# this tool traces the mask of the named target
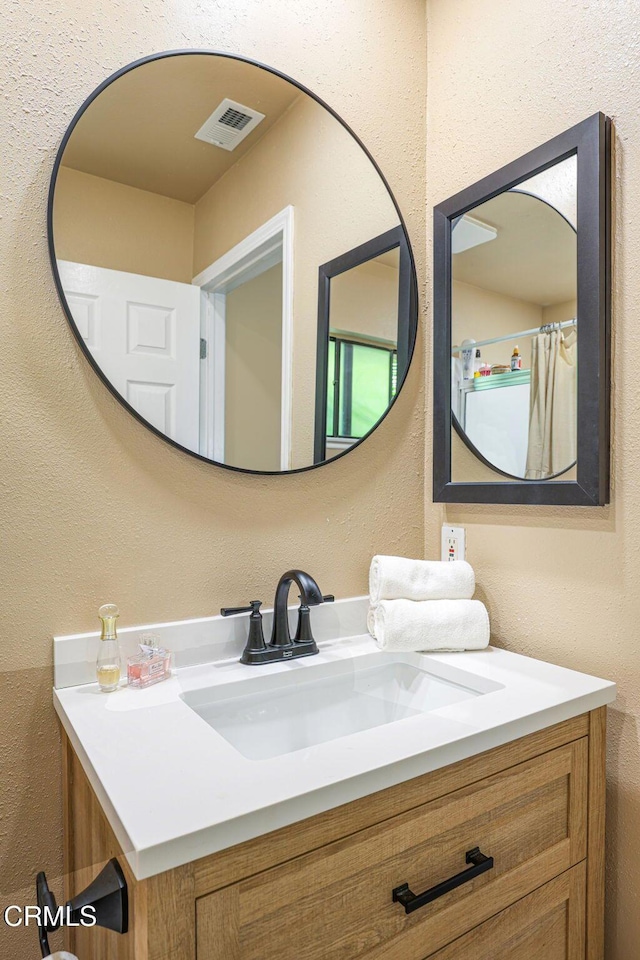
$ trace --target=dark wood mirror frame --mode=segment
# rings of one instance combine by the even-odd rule
[[[600,506],[609,502],[610,418],[610,206],[611,120],[599,112],[433,208],[434,212],[434,374],[433,496],[434,502],[508,504],[535,504]],[[470,210],[576,153],[577,157],[577,292],[579,335],[578,342],[577,405],[577,478],[573,480],[513,480],[482,482],[452,482],[451,460],[452,430],[457,424],[451,410],[451,385],[452,223]]]

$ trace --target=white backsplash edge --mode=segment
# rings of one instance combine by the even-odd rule
[[[123,662],[123,676],[125,672],[126,658],[137,652],[141,634],[151,631],[158,635],[160,645],[167,647],[173,654],[173,666],[179,668],[233,658],[239,658],[247,640],[249,613],[225,618],[219,615],[213,617],[119,628],[118,634]],[[54,688],[59,689],[95,682],[95,665],[98,649],[100,630],[90,633],[54,637]],[[311,609],[313,635],[318,643],[367,634],[366,620],[369,600],[368,595],[322,604]],[[269,642],[273,617],[272,607],[262,610],[265,641]],[[289,622],[293,636],[297,621],[297,604],[289,607]]]

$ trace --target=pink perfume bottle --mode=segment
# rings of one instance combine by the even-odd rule
[[[171,675],[171,655],[169,651],[158,646],[158,637],[153,634],[143,634],[139,646],[140,652],[128,658],[127,663],[127,676],[129,686],[140,688],[144,688],[166,679]]]

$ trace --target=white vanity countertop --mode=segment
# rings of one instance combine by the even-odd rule
[[[124,688],[112,694],[102,694],[94,683],[54,690],[55,708],[137,878],[145,878],[500,745],[611,702],[615,697],[615,684],[492,647],[480,652],[418,655],[422,668],[455,680],[457,670],[469,671],[489,692],[431,711],[269,759],[251,761],[238,752],[181,699],[179,694],[271,673],[297,671],[302,679],[309,667],[377,653],[382,663],[385,656],[368,635],[322,642],[318,656],[261,667],[245,667],[233,659],[179,668],[171,679],[142,691]]]

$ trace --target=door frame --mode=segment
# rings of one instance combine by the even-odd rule
[[[282,260],[282,366],[281,389],[280,468],[285,471],[291,470],[291,445],[293,346],[293,309],[294,207],[288,205],[193,278],[192,284],[201,288],[201,337],[207,343],[206,355],[201,359],[200,424],[200,455],[224,464],[226,308],[226,295],[242,283],[254,278]]]

